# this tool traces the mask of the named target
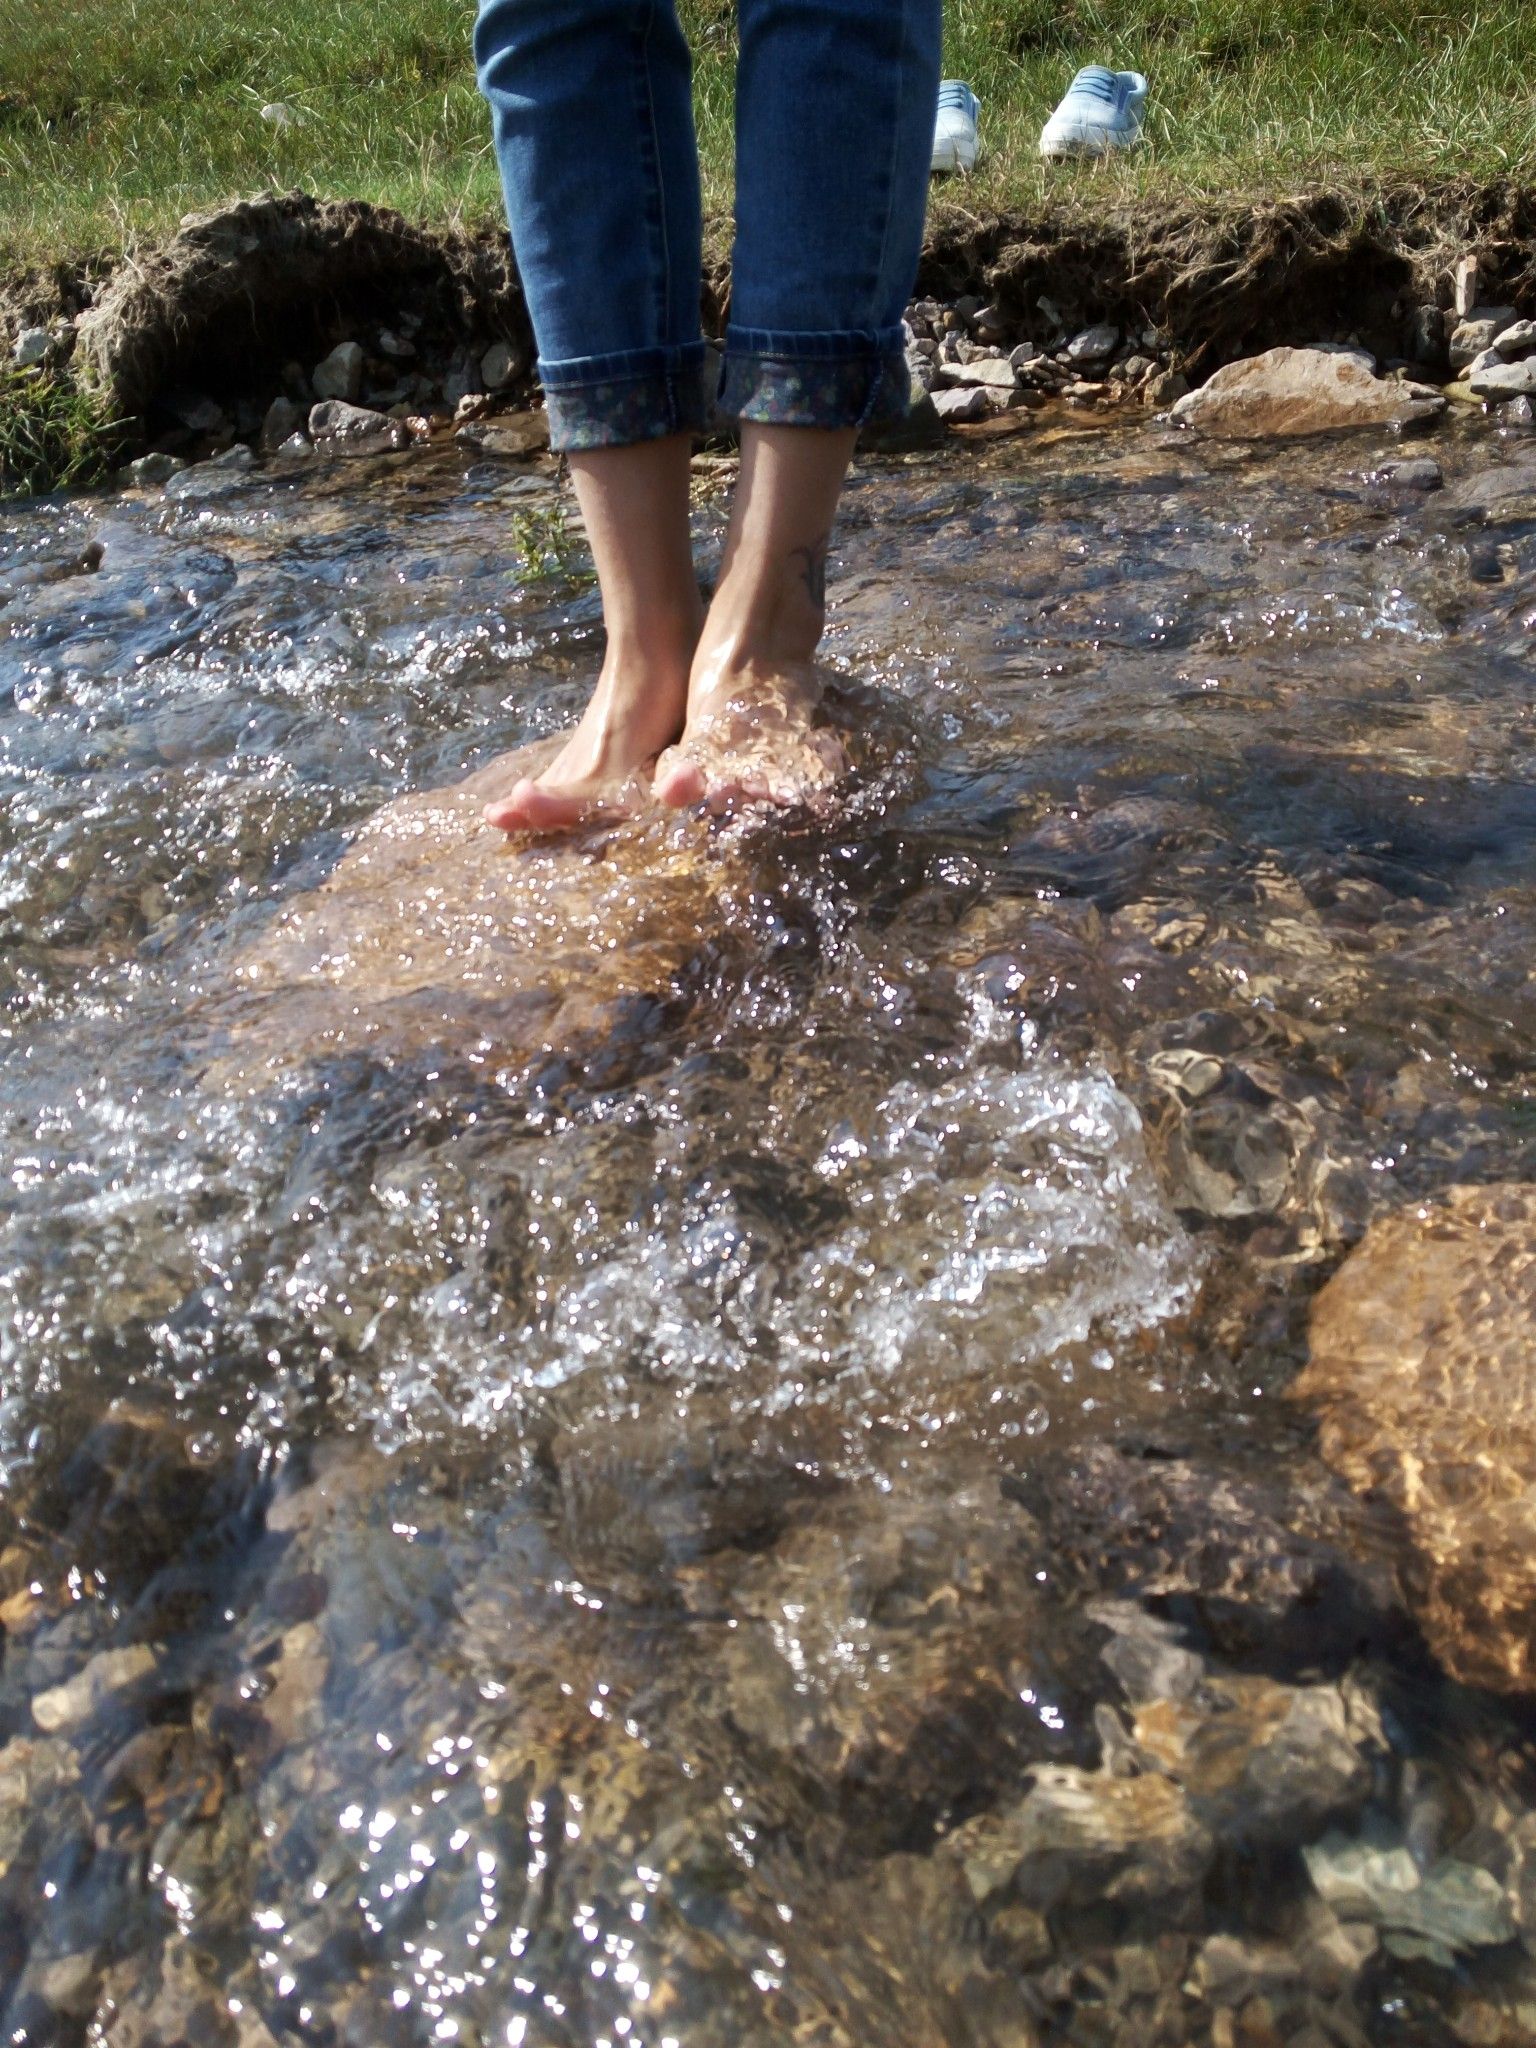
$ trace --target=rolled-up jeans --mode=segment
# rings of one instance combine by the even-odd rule
[[[701,202],[688,47],[671,0],[482,0],[474,36],[479,83],[489,103],[517,265],[533,323],[554,446],[569,450],[624,445],[704,427],[708,411],[701,318]],[[939,73],[941,0],[739,0],[736,144],[736,226],[730,304],[718,396],[721,409],[745,421],[842,428],[901,416],[910,395],[900,324],[919,258]]]

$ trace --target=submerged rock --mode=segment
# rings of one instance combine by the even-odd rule
[[[1317,1299],[1312,1318],[1310,1359],[1293,1391],[1320,1414],[1322,1455],[1358,1492],[1388,1501],[1402,1516],[1416,1553],[1411,1590],[1428,1642],[1455,1677],[1498,1689],[1526,1691],[1536,1685],[1536,1285],[1536,1186],[1496,1185],[1454,1189],[1442,1203],[1411,1207],[1377,1223]]]
[[[73,1728],[85,1720],[107,1699],[134,1686],[153,1671],[157,1660],[149,1646],[141,1644],[99,1652],[70,1681],[36,1695],[32,1702],[33,1720],[45,1734],[55,1734]]]
[[[1430,1959],[1450,1964],[1456,1951],[1502,1944],[1516,1935],[1515,1921],[1503,1887],[1488,1869],[1447,1856],[1423,1870],[1406,1843],[1375,1832],[1353,1838],[1335,1830],[1302,1851],[1308,1872],[1320,1896],[1345,1921],[1365,1921],[1400,1939],[1403,1935],[1427,1945]],[[1426,1952],[1415,1947],[1399,1951],[1411,1954]]]
[[[1296,436],[1364,425],[1404,425],[1435,418],[1445,407],[1443,395],[1424,385],[1377,378],[1359,353],[1321,348],[1275,348],[1259,356],[1226,365],[1205,384],[1178,401],[1172,414],[1176,421],[1211,437],[1238,440]]]
[[[1199,1884],[1214,1857],[1215,1843],[1193,1814],[1181,1788],[1157,1773],[1125,1778],[1070,1766],[1039,1766],[1024,1800],[1007,1812],[968,1823],[949,1838],[950,1852],[960,1857],[968,1885],[978,1905],[1013,1897],[1045,1911],[1104,1900],[1129,1905],[1158,1903]]]

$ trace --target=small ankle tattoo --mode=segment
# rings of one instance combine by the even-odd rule
[[[830,533],[811,544],[790,550],[790,559],[802,563],[800,573],[812,604],[819,610],[825,609],[826,565]]]

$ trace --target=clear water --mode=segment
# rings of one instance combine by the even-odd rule
[[[1536,460],[1480,426],[1440,436],[1444,492],[1373,483],[1371,444],[1215,453],[1150,426],[1061,428],[860,470],[838,533],[829,646],[859,764],[847,810],[830,827],[643,819],[566,846],[506,851],[473,830],[456,780],[573,718],[597,659],[598,611],[568,502],[547,474],[448,454],[237,484],[213,497],[32,503],[0,515],[0,1290],[0,1968],[6,2039],[21,2043],[762,2044],[1513,2040],[1536,2030],[1523,1870],[1536,1830],[1523,1710],[1450,1687],[1414,1637],[1402,1533],[1328,1480],[1286,1388],[1303,1356],[1309,1295],[1374,1213],[1458,1180],[1536,1178],[1530,963],[1536,931]],[[1347,1859],[1407,1853],[1413,1909],[1341,1892]],[[719,546],[723,475],[701,469],[700,560]]]

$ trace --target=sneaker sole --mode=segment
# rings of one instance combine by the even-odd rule
[[[954,144],[944,149],[935,151],[931,162],[931,174],[938,175],[960,172],[968,174],[974,170],[977,152],[963,150]]]
[[[1103,130],[1087,129],[1049,139],[1042,137],[1039,146],[1039,156],[1048,160],[1075,157],[1102,157],[1137,146],[1144,140],[1142,130],[1120,135]]]

